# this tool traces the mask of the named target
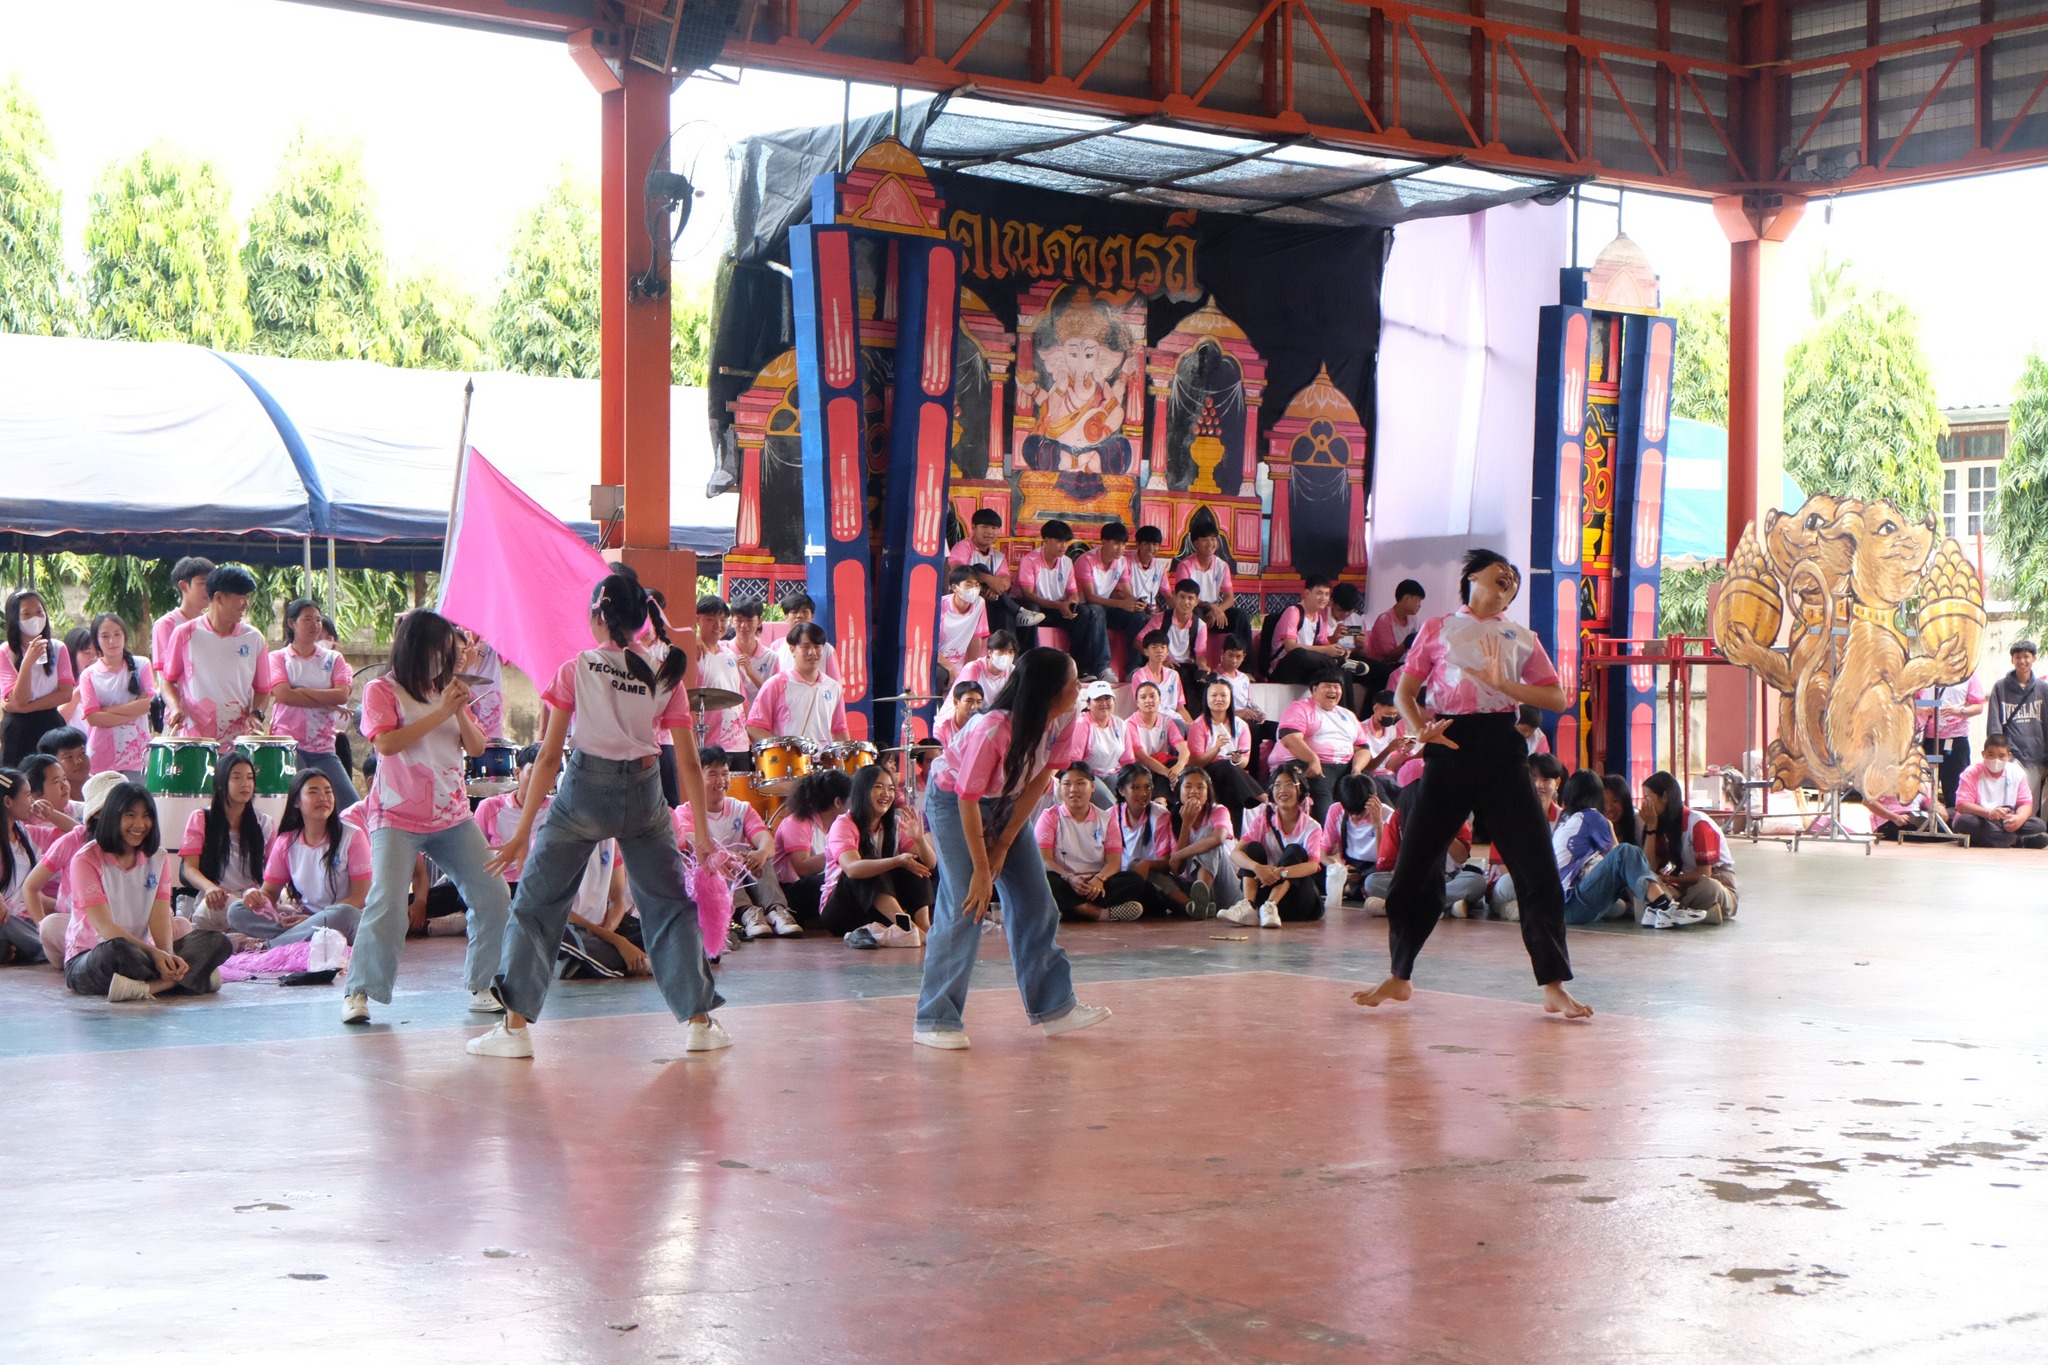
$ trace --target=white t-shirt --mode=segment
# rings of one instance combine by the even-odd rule
[[[1086,738],[1086,749],[1080,759],[1099,777],[1107,778],[1114,775],[1124,762],[1127,721],[1112,715],[1108,727],[1096,726],[1091,717],[1080,721]]]
[[[594,924],[602,924],[607,917],[613,868],[618,858],[616,842],[608,839],[598,842],[591,853],[571,907],[572,913]]]
[[[548,705],[574,716],[576,750],[609,760],[626,760],[659,755],[664,733],[692,725],[688,696],[679,688],[671,690],[642,682],[629,671],[624,651],[616,647],[588,649],[563,664],[542,695]]]
[[[1052,835],[1052,845],[1065,868],[1074,873],[1092,876],[1103,871],[1108,857],[1114,812],[1090,807],[1085,815],[1076,820],[1062,801],[1039,817],[1038,836],[1042,848],[1049,828]]]
[[[749,712],[748,724],[774,736],[799,736],[820,744],[829,744],[848,731],[842,685],[822,673],[815,682],[804,682],[796,672],[778,672],[761,690]]]
[[[1126,560],[1131,594],[1142,602],[1149,604],[1154,603],[1159,597],[1169,565],[1163,556],[1155,556],[1150,566],[1141,566],[1134,556]]]
[[[170,657],[161,661],[163,676],[178,684],[184,703],[185,720],[180,732],[188,737],[233,738],[248,732],[256,694],[270,692],[275,686],[273,663],[262,634],[245,621],[225,637],[215,632],[204,615],[180,627],[172,634]]]
[[[957,595],[949,592],[941,605],[939,616],[939,656],[956,663],[963,661],[974,640],[987,634],[986,605],[978,596],[967,611],[960,611]]]
[[[745,751],[748,746],[745,724],[746,705],[755,689],[742,662],[723,644],[706,649],[698,661],[699,685],[736,692],[744,699],[740,705],[706,712],[705,742],[728,751]]]

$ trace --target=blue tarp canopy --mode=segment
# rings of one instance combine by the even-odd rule
[[[1668,448],[1663,503],[1663,558],[1665,562],[1694,563],[1723,560],[1726,556],[1726,495],[1727,433],[1720,427],[1690,419],[1673,418]],[[1783,478],[1779,507],[1797,508],[1805,498],[1789,477]]]
[[[468,441],[554,515],[594,540],[588,489],[599,480],[599,387],[597,381],[396,369],[371,364],[221,355],[193,346],[0,335],[0,528],[10,548],[36,552],[64,549],[155,555],[210,549],[270,560],[298,560],[305,536],[336,538],[343,564],[430,569],[439,563],[463,422],[465,384],[474,381]],[[703,389],[672,389],[671,545],[717,555],[731,545],[736,498],[701,495],[713,462]]]

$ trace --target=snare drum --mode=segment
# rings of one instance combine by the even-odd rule
[[[215,741],[196,738],[154,737],[148,747],[145,770],[145,785],[156,803],[159,829],[165,831],[166,840],[180,838],[191,813],[211,805],[216,747]]]
[[[834,769],[850,774],[879,762],[879,751],[874,744],[864,741],[840,741],[824,747],[818,751],[818,766],[822,769]]]
[[[233,747],[248,754],[255,768],[256,782],[255,806],[259,813],[270,816],[274,822],[282,820],[290,789],[297,772],[296,741],[288,736],[271,735],[267,736],[245,735],[234,741]]]
[[[478,798],[507,793],[514,789],[517,769],[517,747],[501,741],[490,741],[481,754],[465,756],[465,777],[469,795]]]
[[[755,783],[782,782],[809,773],[814,767],[812,758],[816,747],[811,741],[799,736],[785,736],[760,740],[751,746]]]

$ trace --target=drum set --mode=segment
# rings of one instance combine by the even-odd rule
[[[239,752],[251,759],[256,775],[255,809],[275,822],[281,820],[297,769],[297,744],[293,738],[275,735],[246,735],[230,741],[162,736],[154,737],[149,744],[143,780],[157,807],[159,827],[166,839],[176,839],[193,812],[211,807],[216,767],[222,752]]]
[[[802,736],[767,737],[750,745],[751,771],[731,773],[728,790],[730,796],[753,807],[765,819],[772,820],[800,778],[814,772],[837,770],[850,774],[879,762],[881,750],[867,741],[841,741],[823,745]],[[722,688],[700,687],[688,691],[701,746],[708,726],[707,713],[743,706],[745,699],[738,693]]]

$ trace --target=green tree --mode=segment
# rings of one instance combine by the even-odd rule
[[[706,384],[713,333],[710,285],[708,281],[688,286],[678,286],[672,294],[672,384],[700,387]]]
[[[1676,634],[1694,637],[1709,635],[1708,603],[1711,587],[1725,577],[1725,565],[1713,564],[1693,567],[1664,567],[1661,572],[1658,633],[1665,636]]]
[[[246,349],[251,333],[244,274],[236,255],[228,185],[214,165],[167,146],[156,146],[107,169],[92,197],[84,239],[87,257],[86,300],[89,332],[99,337],[149,341],[180,341],[231,350]]]
[[[295,358],[391,361],[393,330],[387,265],[358,146],[315,139],[302,128],[286,150],[276,181],[251,215],[243,253],[256,351]]]
[[[2028,358],[2010,408],[2010,442],[1999,469],[1997,506],[1990,520],[1990,540],[2000,567],[2000,584],[2027,632],[2037,637],[2048,625],[2048,363],[2038,351]]]
[[[393,290],[394,331],[391,338],[392,362],[402,367],[468,371],[477,367],[483,353],[483,343],[477,332],[475,302],[456,286],[429,271],[400,278]]]
[[[69,269],[65,264],[61,228],[61,196],[50,175],[52,148],[40,111],[17,77],[0,86],[0,332],[42,335],[67,335],[75,332],[76,314]]]
[[[594,193],[566,179],[556,185],[517,228],[499,294],[492,311],[489,340],[492,359],[499,367],[531,374],[583,378],[597,377],[599,364],[600,267],[597,199]]]
[[[1844,496],[1888,499],[1912,517],[1933,511],[1941,482],[1937,441],[1944,429],[1915,314],[1903,301],[1883,291],[1857,288],[1845,281],[1845,269],[1823,262],[1811,284],[1818,320],[1787,356],[1784,415],[1785,470],[1801,488]]]
[[[1729,306],[1726,297],[1710,298],[1693,294],[1677,294],[1668,310],[1677,322],[1678,335],[1674,369],[1672,414],[1726,428],[1728,420]]]

